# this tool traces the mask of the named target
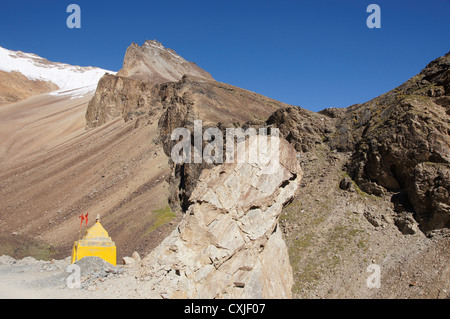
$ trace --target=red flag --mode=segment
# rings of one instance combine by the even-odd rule
[[[83,215],[83,213],[78,217],[81,219],[80,224],[80,228],[82,225],[82,223],[85,218]]]
[[[83,216],[83,212],[79,217],[81,219],[80,223],[80,227],[82,226],[83,220],[85,220],[85,224],[87,227],[88,219],[88,214],[87,212],[85,216]]]

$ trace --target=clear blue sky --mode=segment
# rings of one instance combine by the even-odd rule
[[[450,51],[450,0],[308,0],[273,1],[255,0],[160,1],[144,0],[117,1],[113,0],[19,0],[2,0],[0,4],[0,46],[9,49],[35,53],[50,60],[85,66],[90,65],[117,71],[121,68],[125,50],[133,42],[141,44],[147,39],[156,39],[188,60],[195,62],[210,73],[216,80],[245,88],[281,101],[316,111],[329,107],[343,107],[366,101],[394,88],[416,74],[432,60]],[[73,2],[81,7],[81,29],[68,29],[66,8]],[[381,7],[381,29],[368,29],[366,8],[373,2]]]

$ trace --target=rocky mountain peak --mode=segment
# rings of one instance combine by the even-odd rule
[[[165,47],[156,40],[146,40],[141,47],[136,43],[131,44],[126,51],[123,63],[123,67],[117,75],[155,84],[159,83],[179,81],[186,74],[207,79],[213,79],[211,75],[192,62],[187,61],[173,50]]]

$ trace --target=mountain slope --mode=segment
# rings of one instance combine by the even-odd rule
[[[168,159],[157,145],[150,142],[157,133],[157,126],[148,125],[137,131],[133,125],[123,125],[123,121],[112,121],[100,129],[85,132],[85,112],[98,80],[106,71],[95,68],[81,68],[48,61],[31,54],[2,50],[8,57],[0,62],[6,64],[7,70],[18,69],[11,73],[4,71],[5,80],[16,83],[18,88],[25,91],[37,83],[45,83],[53,94],[19,97],[27,100],[3,106],[0,110],[0,194],[0,254],[6,253],[17,256],[34,255],[46,258],[70,255],[71,247],[78,234],[77,222],[79,214],[89,212],[89,216],[101,215],[103,223],[121,247],[118,252],[119,258],[136,250],[142,252],[156,245],[167,221],[176,216],[168,209],[167,196],[168,185],[165,178],[169,173]],[[49,81],[35,80],[39,78],[56,82],[60,87]],[[144,216],[148,216],[147,222],[143,221]],[[11,93],[18,95],[18,89]],[[24,83],[17,82],[16,77]]]
[[[167,208],[168,186],[166,179],[170,174],[168,160],[161,148],[150,141],[157,135],[157,123],[136,129],[133,124],[115,120],[96,130],[86,131],[84,117],[89,97],[71,99],[66,96],[56,96],[40,95],[21,102],[5,106],[0,109],[0,179],[0,238],[0,254],[37,254],[55,257],[64,257],[70,255],[73,242],[78,239],[80,213],[89,212],[89,225],[98,213],[102,218],[102,223],[118,246],[118,259],[136,250],[143,254],[157,243],[166,222],[176,216]],[[18,250],[14,252],[8,249],[12,245]]]
[[[15,71],[10,72],[0,71],[0,106],[8,104],[17,102],[25,99],[31,96],[50,92],[55,91],[59,89],[57,85],[51,82],[39,80],[31,80],[26,77],[22,73]]]
[[[344,109],[328,109],[313,114],[294,107],[276,111],[266,123],[280,129],[281,134],[301,152],[299,157],[305,173],[298,196],[282,211],[281,222],[294,272],[293,296],[304,298],[448,298],[450,289],[450,249],[450,204],[449,200],[450,184],[449,160],[450,140],[449,96],[450,74],[450,54],[448,53],[428,64],[419,74],[398,87],[365,103],[353,105]],[[367,267],[372,264],[379,265],[381,273],[381,289],[371,289],[365,284],[370,274]]]

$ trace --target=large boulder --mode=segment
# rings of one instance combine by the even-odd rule
[[[142,261],[147,270],[147,275],[164,296],[172,298],[290,298],[293,281],[293,275],[289,260],[287,249],[278,226],[278,219],[284,204],[293,197],[298,187],[302,172],[297,160],[294,148],[286,141],[277,137],[255,136],[249,138],[245,149],[246,153],[259,137],[279,142],[279,150],[270,151],[270,161],[265,163],[252,163],[247,160],[242,163],[225,164],[209,169],[204,169],[190,199],[190,205],[183,220],[173,233]]]

